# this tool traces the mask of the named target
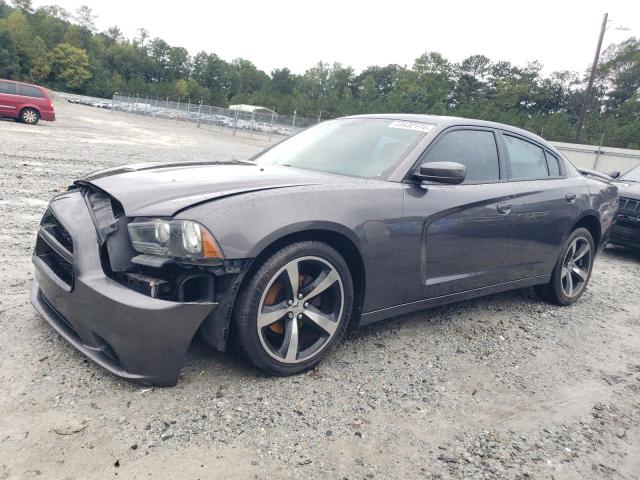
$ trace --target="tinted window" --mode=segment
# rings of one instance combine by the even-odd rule
[[[553,177],[557,177],[560,176],[560,168],[558,158],[554,155],[548,152],[545,152],[547,160],[549,175]]]
[[[474,130],[456,130],[445,135],[430,149],[425,159],[426,162],[455,162],[465,165],[467,169],[465,182],[493,181],[499,179],[499,162],[495,138],[493,132]]]
[[[41,90],[35,87],[24,85],[20,85],[19,90],[20,88],[20,95],[24,96],[40,98],[45,98]]]
[[[512,178],[519,180],[534,179],[549,176],[546,160],[543,149],[531,143],[511,136],[505,135],[504,137],[510,162]]]
[[[14,83],[0,81],[0,94],[16,94],[16,87]]]

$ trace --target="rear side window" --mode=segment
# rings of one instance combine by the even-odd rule
[[[556,177],[560,176],[560,169],[559,162],[558,158],[554,155],[550,153],[545,151],[548,167],[550,177]]]
[[[26,85],[19,85],[20,95],[30,97],[41,98],[45,98],[43,92],[39,89],[35,87]]]
[[[494,181],[500,178],[499,162],[496,143],[494,134],[490,131],[472,130],[456,130],[444,135],[429,151],[423,162],[455,162],[465,165],[467,169],[465,183],[472,182]]]
[[[8,82],[0,81],[0,94],[16,94],[16,86],[14,83]]]
[[[518,180],[537,179],[549,176],[545,154],[543,149],[529,142],[508,135],[504,135],[511,169],[511,175],[512,179]]]

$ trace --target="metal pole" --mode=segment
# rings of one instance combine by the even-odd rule
[[[190,98],[189,96],[188,102],[187,115],[185,117],[185,121],[189,121],[190,123],[190,112],[191,114],[190,107]]]
[[[321,110],[318,117],[318,119],[317,123],[319,124],[321,122],[321,118],[322,112]]]
[[[114,94],[112,96],[111,108],[111,112],[115,111],[114,110],[114,105],[116,93],[114,91]]]
[[[235,114],[234,121],[233,134],[235,137],[237,127],[239,112],[239,108],[237,108]]]
[[[597,167],[599,158],[601,151],[601,149],[603,142],[605,134],[604,132],[601,137],[600,142],[598,148],[596,152],[596,156],[593,167],[593,170],[597,170]]]
[[[179,111],[181,98],[179,95],[179,97],[176,108],[176,124],[179,120]]]
[[[606,29],[606,25],[608,17],[608,13],[605,13],[604,15],[595,55],[590,74],[578,122],[575,140],[575,143],[579,143],[580,139],[581,131],[584,121],[589,103],[594,80],[595,76],[604,34]]]
[[[255,127],[255,110],[252,111],[251,119],[250,134],[251,139],[252,137],[253,131]]]
[[[297,112],[297,110],[294,110],[294,114],[292,124],[292,131],[291,133],[292,135],[295,134],[295,124]]]
[[[197,124],[197,128],[200,128],[201,120],[202,101],[203,100],[200,100],[198,110]]]
[[[271,141],[272,131],[273,133],[273,127],[275,112],[275,106],[272,110],[272,113],[271,118],[269,131],[268,140]]]
[[[136,100],[134,104],[134,113],[137,113],[138,98],[138,94],[136,92]]]

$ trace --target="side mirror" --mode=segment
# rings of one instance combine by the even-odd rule
[[[455,162],[428,162],[421,165],[414,176],[422,180],[427,180],[435,182],[450,184],[460,184],[465,180],[466,174],[466,166]]]
[[[613,171],[606,174],[609,175],[612,179],[616,179],[622,174],[618,171]]]

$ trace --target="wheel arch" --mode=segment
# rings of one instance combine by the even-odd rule
[[[595,213],[591,212],[587,212],[578,219],[570,230],[567,234],[568,235],[572,232],[578,228],[586,228],[590,232],[592,237],[594,241],[594,246],[596,251],[599,249],[602,238],[602,230],[601,223],[598,217]]]
[[[261,265],[262,261],[280,249],[291,244],[304,241],[317,241],[325,243],[335,249],[345,260],[352,276],[354,292],[354,305],[351,325],[357,324],[364,302],[366,282],[366,271],[364,261],[355,236],[342,226],[333,224],[324,224],[311,226],[306,224],[304,229],[294,225],[268,236],[253,249],[253,260],[251,266],[244,277],[240,289],[251,277],[252,272]]]

